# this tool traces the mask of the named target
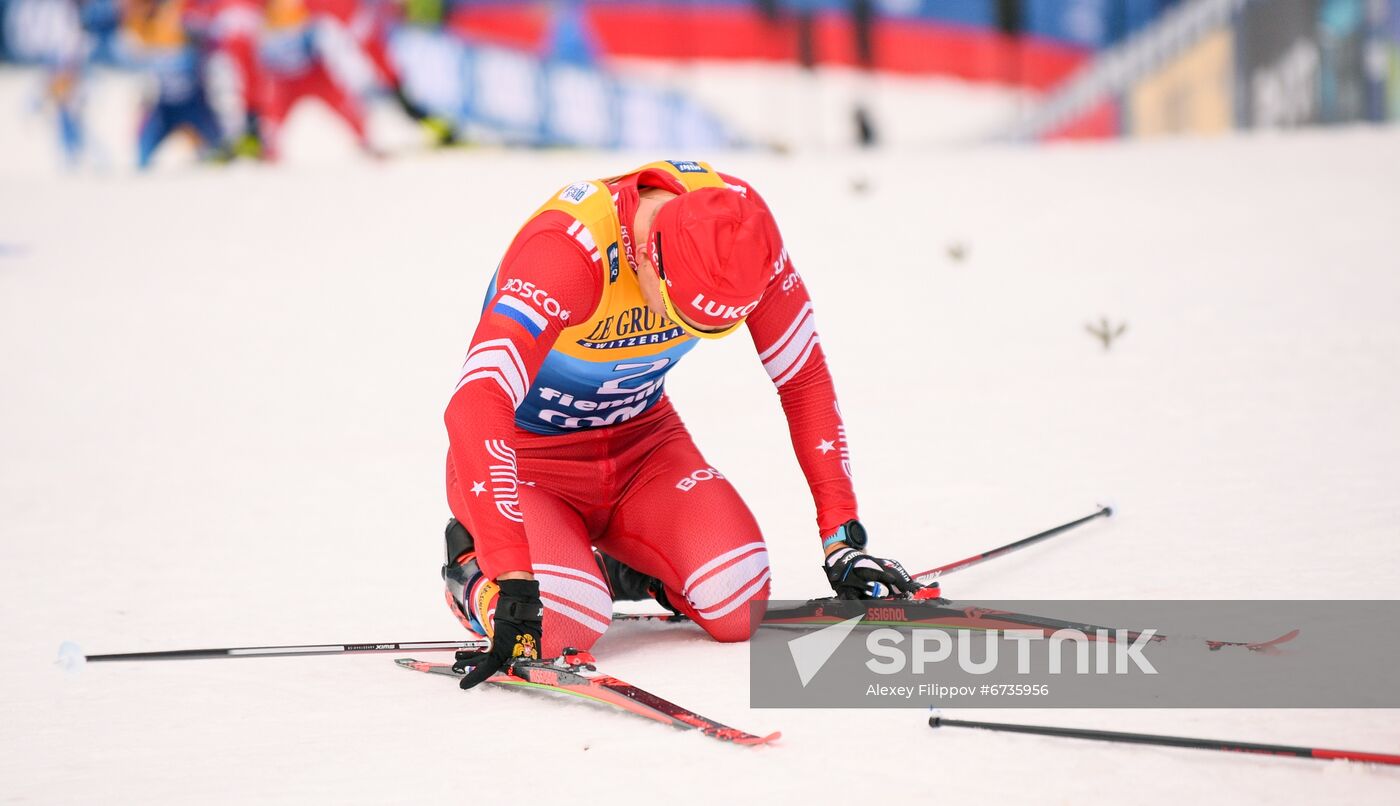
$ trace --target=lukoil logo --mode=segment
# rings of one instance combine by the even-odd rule
[[[745,317],[757,307],[759,301],[757,300],[741,307],[732,306],[713,300],[707,300],[703,293],[698,293],[690,305],[707,315],[732,320],[736,320]]]

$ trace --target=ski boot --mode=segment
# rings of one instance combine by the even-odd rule
[[[654,600],[671,613],[681,616],[681,611],[670,602],[663,584],[656,578],[646,575],[595,549],[594,555],[608,585],[614,601],[639,601]]]
[[[452,517],[445,528],[446,559],[441,571],[446,587],[445,598],[454,616],[470,631],[481,637],[490,638],[495,605],[499,592],[498,586],[481,572],[476,559],[473,538],[461,523]],[[664,587],[658,579],[644,574],[595,549],[593,553],[599,569],[615,601],[638,601],[655,600],[670,612],[679,615],[681,611],[669,601]]]
[[[450,611],[466,629],[482,638],[490,638],[495,604],[499,594],[499,587],[480,571],[476,558],[473,538],[459,521],[452,517],[445,528],[446,560],[440,572],[446,585],[445,596]]]

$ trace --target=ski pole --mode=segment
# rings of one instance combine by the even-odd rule
[[[915,581],[926,584],[935,580],[943,574],[954,572],[1027,547],[1074,528],[1101,516],[1112,517],[1113,509],[1108,506],[1104,506],[1094,513],[1039,533],[961,560],[919,573],[913,576]]]
[[[1255,754],[1334,760],[1345,760],[1381,764],[1400,765],[1400,755],[1359,751],[1342,750],[1263,743],[1256,743],[1099,730],[948,719],[934,713],[929,718],[930,727],[948,726],[974,728],[1006,732],[1127,743],[1178,747]]]
[[[472,649],[487,649],[490,643],[484,639],[463,641],[447,641],[343,644],[335,645],[304,645],[187,649],[86,655],[74,642],[65,642],[60,646],[58,663],[66,668],[76,668],[88,662],[208,659],[218,658],[310,656],[323,655],[387,653],[418,650],[422,651]]]

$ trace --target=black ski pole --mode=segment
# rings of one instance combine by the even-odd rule
[[[1036,534],[961,560],[913,575],[914,581],[926,584],[938,579],[943,574],[954,572],[1027,547],[1072,529],[1100,517],[1112,517],[1113,509],[1108,506],[1104,506],[1092,514]]]
[[[1400,755],[1370,752],[1196,738],[1085,729],[961,720],[944,718],[935,713],[929,717],[929,725],[934,728],[949,726],[1068,738],[1222,751],[1228,752],[1334,760],[1345,760],[1381,764],[1400,765]]]
[[[408,651],[447,651],[465,649],[486,649],[490,642],[483,640],[448,641],[271,646],[255,647],[235,647],[169,650],[86,655],[76,643],[66,642],[60,647],[58,663],[68,668],[75,668],[89,662],[180,660],[249,657],[274,657],[385,653],[394,653]]]

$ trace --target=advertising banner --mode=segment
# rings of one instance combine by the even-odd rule
[[[1242,12],[1237,29],[1236,46],[1238,54],[1237,96],[1237,121],[1244,128],[1292,127],[1316,123],[1321,119],[1320,86],[1322,56],[1318,38],[1319,0],[1272,0],[1247,5]]]
[[[1233,91],[1233,37],[1228,29],[1223,27],[1193,45],[1179,56],[1137,84],[1128,95],[1127,126],[1133,136],[1148,136],[1174,134],[1219,134],[1230,130],[1233,125],[1234,104]]]
[[[0,0],[0,56],[19,62],[56,64],[76,60],[82,54],[83,36],[77,6],[67,0]]]
[[[1368,35],[1367,0],[1323,0],[1319,10],[1318,26],[1319,64],[1319,120],[1325,124],[1369,119],[1368,98],[1373,82],[1366,64]]]
[[[1384,111],[1383,117],[1393,120],[1400,120],[1400,0],[1390,0],[1378,8],[1379,18],[1376,22],[1377,40],[1373,57],[1377,64],[1377,68],[1383,76]]]
[[[438,31],[406,27],[394,33],[390,44],[410,98],[435,114],[464,125],[471,140],[519,145],[566,146],[609,148],[714,148],[738,145],[737,138],[720,119],[692,99],[670,89],[622,79],[592,67],[539,57],[518,49],[470,43]]]

